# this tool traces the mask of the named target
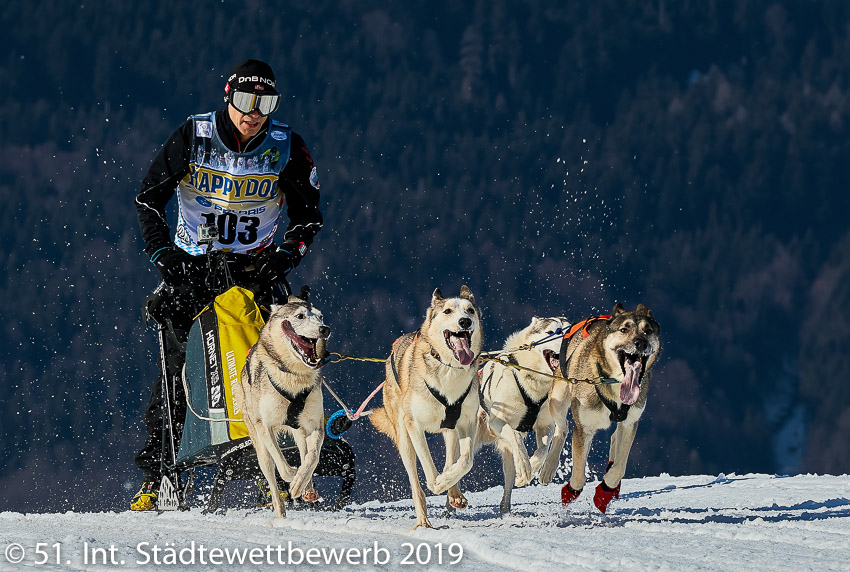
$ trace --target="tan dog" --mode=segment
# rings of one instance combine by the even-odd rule
[[[436,495],[448,490],[447,504],[455,508],[464,508],[467,502],[456,483],[472,468],[478,404],[477,359],[483,343],[479,309],[470,290],[464,285],[458,298],[444,298],[439,289],[435,290],[424,322],[418,331],[401,337],[394,345],[393,352],[386,362],[383,407],[374,410],[370,418],[375,427],[393,439],[408,474],[417,517],[417,526],[431,527],[427,514],[424,494],[419,481],[416,464],[417,456],[424,471],[428,488]],[[438,474],[426,440],[426,433],[442,433],[446,447],[446,459],[443,472]]]
[[[275,475],[275,465],[281,477],[290,484],[290,493],[295,497],[301,496],[306,501],[315,502],[318,498],[312,482],[312,478],[324,437],[324,418],[321,386],[322,380],[318,367],[325,353],[325,344],[331,330],[323,322],[322,314],[304,299],[290,295],[287,304],[272,306],[270,315],[241,373],[240,383],[234,385],[233,391],[257,454],[259,465],[272,493],[272,501],[276,517],[284,517],[285,513]],[[302,461],[296,472],[286,461],[279,448],[278,433],[281,429],[289,431],[298,447]]]
[[[512,486],[522,487],[529,483],[540,468],[547,452],[553,423],[547,401],[554,380],[552,375],[560,375],[559,354],[563,334],[571,325],[562,317],[542,318],[535,317],[527,327],[509,336],[503,348],[511,353],[500,355],[507,363],[489,361],[481,371],[481,407],[478,420],[485,425],[479,428],[479,440],[481,444],[494,443],[503,460],[504,490],[500,506],[501,513],[510,513]],[[529,458],[524,439],[526,432],[535,430],[537,448],[533,456]]]
[[[554,383],[550,397],[550,410],[555,423],[552,445],[540,473],[540,482],[549,483],[557,467],[567,434],[567,411],[572,410],[574,425],[572,440],[572,469],[570,481],[562,488],[562,503],[567,504],[579,496],[584,486],[586,462],[593,436],[597,431],[607,429],[613,422],[618,424],[611,438],[608,468],[595,493],[594,503],[604,514],[610,501],[619,496],[620,482],[625,473],[627,460],[636,432],[639,419],[645,408],[652,369],[661,349],[660,329],[647,306],[640,305],[631,313],[617,303],[611,315],[574,326],[574,334],[566,339],[561,354],[562,375],[579,383]],[[598,384],[585,383],[581,380],[597,381],[602,379],[614,383]]]

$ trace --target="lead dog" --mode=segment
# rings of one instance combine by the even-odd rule
[[[325,353],[326,342],[331,330],[324,324],[322,314],[306,300],[306,290],[302,290],[302,297],[290,296],[286,304],[272,306],[270,315],[241,373],[240,383],[235,384],[233,391],[257,454],[260,468],[270,488],[275,514],[278,518],[285,516],[285,509],[281,500],[275,474],[275,467],[282,478],[290,484],[290,492],[294,499],[301,495],[304,500],[314,502],[318,497],[312,483],[312,475],[317,464],[324,436],[323,402],[321,388],[322,379],[318,368]],[[279,446],[278,433],[282,429],[288,431],[293,437],[299,449],[301,463],[296,472],[286,461]]]
[[[549,483],[557,467],[567,434],[567,412],[571,409],[574,425],[572,440],[572,470],[570,480],[562,489],[562,502],[567,505],[578,497],[586,483],[585,468],[590,446],[595,433],[618,423],[610,441],[609,460],[605,475],[595,491],[594,503],[603,514],[611,500],[619,496],[621,480],[625,473],[627,460],[646,401],[651,378],[651,371],[661,349],[660,328],[648,307],[640,304],[632,313],[617,303],[611,315],[589,320],[575,326],[570,335],[565,336],[561,357],[561,375],[577,383],[555,383],[550,394],[550,411],[555,423],[552,445],[540,473],[540,482]],[[589,380],[614,382],[603,384],[584,383]]]
[[[416,529],[420,526],[431,527],[427,514],[424,494],[419,481],[416,464],[417,456],[424,472],[428,489],[436,495],[448,490],[447,504],[455,508],[464,508],[467,502],[456,483],[472,468],[474,452],[478,403],[477,359],[483,343],[479,309],[470,290],[463,285],[458,298],[444,298],[439,289],[435,290],[424,322],[417,332],[404,335],[397,340],[385,367],[385,382],[383,388],[383,407],[375,409],[369,418],[375,427],[392,438],[408,474],[417,520]],[[446,447],[446,459],[443,472],[438,474],[426,440],[426,433],[442,433]]]
[[[506,341],[500,359],[508,363],[489,361],[481,371],[481,382],[479,420],[479,440],[481,444],[494,443],[502,458],[504,479],[504,491],[500,506],[501,513],[510,513],[512,486],[522,487],[528,484],[540,468],[547,452],[553,423],[547,401],[554,380],[552,376],[560,375],[559,357],[562,335],[571,324],[563,317],[540,318],[535,316],[527,327],[509,336]],[[524,440],[525,434],[533,429],[535,433],[537,449],[530,459]]]

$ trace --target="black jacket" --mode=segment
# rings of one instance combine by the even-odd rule
[[[144,178],[136,198],[136,206],[146,253],[151,255],[157,250],[172,243],[172,234],[166,221],[165,208],[174,195],[178,183],[189,171],[193,124],[191,117],[174,132],[159,151]],[[289,224],[284,235],[284,241],[302,242],[309,246],[324,223],[319,208],[319,190],[309,183],[314,164],[303,138],[293,131],[289,161],[280,175],[278,186],[283,191]],[[248,152],[257,146],[266,138],[269,121],[258,134],[242,147],[236,135],[236,130],[225,108],[216,112],[215,119],[218,135],[227,147],[235,152]]]

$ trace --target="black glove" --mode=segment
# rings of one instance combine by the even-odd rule
[[[264,250],[258,255],[254,265],[257,270],[258,277],[262,282],[269,283],[274,283],[283,281],[289,273],[299,264],[304,252],[307,248],[287,240],[280,247],[276,246],[269,247]]]
[[[330,424],[329,431],[336,436],[340,436],[348,430],[352,426],[352,422],[347,416],[344,415],[334,418]]]
[[[182,249],[172,245],[157,250],[151,257],[151,261],[160,272],[166,284],[173,287],[189,283],[198,275],[201,265],[196,261],[194,257]]]

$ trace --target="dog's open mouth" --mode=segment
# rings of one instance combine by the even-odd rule
[[[560,365],[559,354],[551,350],[547,349],[543,351],[544,358],[553,375],[557,375],[560,369]]]
[[[289,339],[295,352],[308,367],[317,368],[321,359],[317,346],[318,339],[304,337],[297,334],[289,321],[283,319],[281,326],[284,333]]]
[[[624,404],[629,405],[633,404],[638,398],[640,391],[640,384],[646,364],[648,355],[632,354],[628,353],[622,350],[618,350],[617,353],[622,371],[624,375],[624,379],[620,387],[620,399]]]
[[[452,352],[456,360],[463,366],[469,365],[474,361],[475,357],[470,348],[472,333],[471,331],[452,332],[445,329],[444,334],[447,345]]]

